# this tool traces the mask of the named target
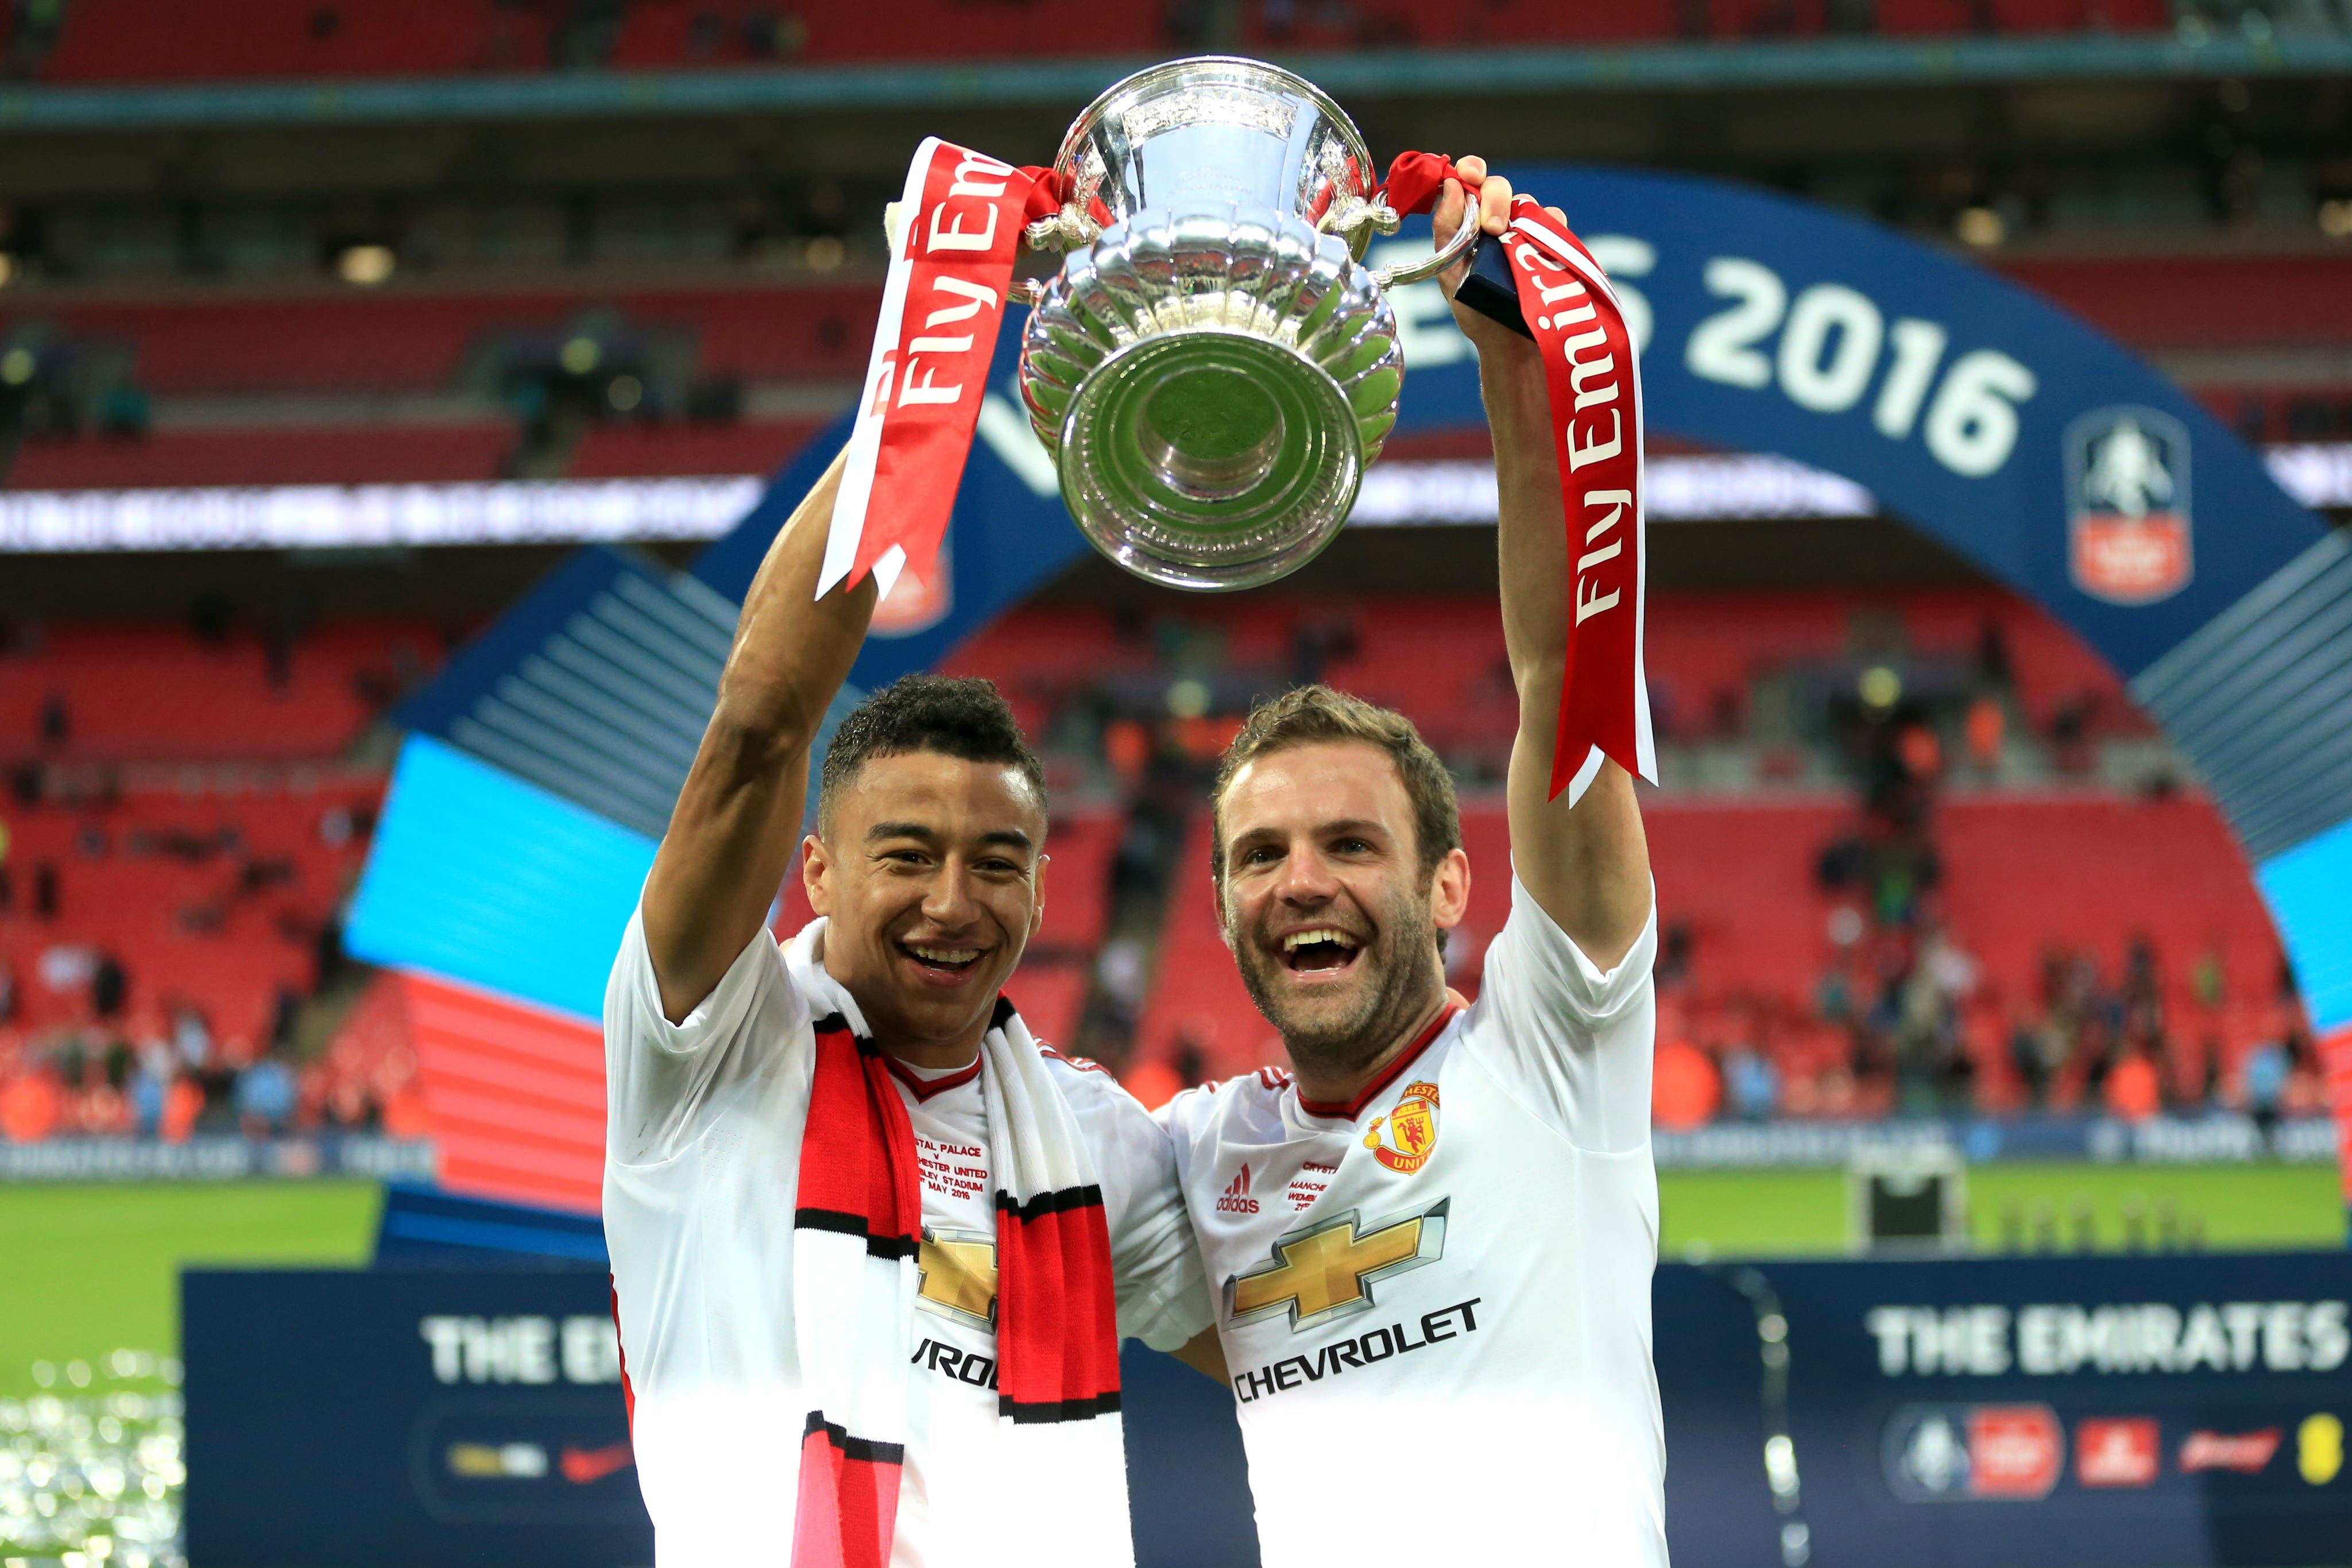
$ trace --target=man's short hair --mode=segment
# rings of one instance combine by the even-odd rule
[[[982,678],[910,674],[869,695],[845,716],[828,745],[822,768],[818,802],[818,829],[823,831],[835,800],[868,760],[927,751],[972,762],[1011,766],[1031,785],[1044,811],[1047,798],[1044,770],[1010,707],[992,682]]]
[[[1451,774],[1406,716],[1322,685],[1308,685],[1256,705],[1224,752],[1213,789],[1213,872],[1221,904],[1225,873],[1223,799],[1235,775],[1245,765],[1276,752],[1305,745],[1340,742],[1360,742],[1385,752],[1394,764],[1411,804],[1421,873],[1425,879],[1462,841],[1458,804]]]

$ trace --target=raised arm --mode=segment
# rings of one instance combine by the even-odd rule
[[[1482,394],[1492,434],[1498,484],[1498,538],[1501,610],[1520,715],[1507,779],[1508,821],[1516,872],[1531,894],[1597,967],[1612,969],[1636,942],[1648,917],[1651,896],[1649,859],[1631,776],[1614,761],[1605,761],[1577,807],[1549,797],[1570,612],[1570,576],[1561,486],[1549,419],[1543,367],[1534,342],[1458,304],[1454,316],[1478,352]],[[1503,231],[1511,195],[1507,181],[1492,176],[1478,192],[1478,218],[1490,234]],[[1467,204],[1458,185],[1449,181],[1433,214],[1440,246],[1454,233]],[[1450,299],[1466,268],[1456,267],[1440,279]],[[1482,160],[1457,160],[1466,173],[1483,174]]]
[[[748,592],[711,716],[644,891],[643,924],[666,1017],[679,1023],[712,989],[764,921],[798,841],[812,744],[862,644],[877,594],[871,579],[814,599],[843,463],[838,456],[778,534]]]

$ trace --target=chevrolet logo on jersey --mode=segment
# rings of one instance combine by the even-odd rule
[[[1238,1325],[1286,1311],[1294,1333],[1374,1306],[1371,1283],[1436,1260],[1441,1258],[1450,1197],[1359,1234],[1358,1211],[1350,1210],[1276,1239],[1270,1263],[1227,1281],[1224,1292],[1227,1322]]]
[[[964,1319],[984,1326],[992,1326],[996,1287],[995,1245],[986,1235],[955,1231],[933,1231],[927,1227],[919,1248],[918,1262],[920,1280],[918,1303],[944,1315]]]

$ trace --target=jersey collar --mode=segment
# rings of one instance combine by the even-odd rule
[[[985,1052],[982,1051],[968,1066],[934,1077],[921,1076],[894,1057],[884,1057],[887,1070],[920,1103],[974,1081],[980,1074]]]
[[[1297,1098],[1301,1112],[1320,1118],[1352,1121],[1427,1050],[1461,1010],[1450,1002],[1422,1033],[1349,1103],[1330,1103],[1310,1100],[1302,1092]]]

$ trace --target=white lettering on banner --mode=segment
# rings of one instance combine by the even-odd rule
[[[929,329],[975,318],[982,308],[992,308],[999,304],[999,293],[982,285],[950,276],[941,276],[931,279],[934,291],[958,297],[964,302],[942,306],[934,309],[927,316],[924,325]]]
[[[1588,551],[1578,559],[1575,622],[1580,626],[1591,617],[1614,608],[1622,600],[1621,591],[1614,589],[1598,593],[1599,580],[1581,576],[1588,569],[1606,561],[1622,552],[1622,537],[1598,550]],[[1587,507],[1609,507],[1608,515],[1589,528],[1584,539],[1589,546],[1619,523],[1633,498],[1630,491],[1620,488],[1589,492],[1582,499]]]
[[[1874,301],[1843,284],[1822,281],[1801,291],[1791,305],[1787,286],[1774,270],[1748,257],[1717,256],[1706,262],[1702,277],[1707,291],[1735,303],[1697,323],[1686,343],[1685,361],[1694,376],[1758,392],[1778,382],[1781,393],[1808,412],[1835,415],[1854,407],[1865,394],[1884,356],[1890,360],[1871,413],[1873,427],[1888,440],[1906,440],[1916,424],[1929,455],[1948,469],[1967,477],[1986,477],[2005,466],[2020,432],[2016,405],[2035,396],[2039,380],[2031,370],[1999,350],[1980,349],[1960,355],[1935,383],[1949,337],[1944,325],[1909,317],[1887,324]],[[1779,331],[1778,356],[1767,356],[1762,345]]]
[[[2008,1372],[2011,1362],[2006,1338],[2011,1316],[2004,1306],[1980,1305],[1942,1309],[1875,1308],[1865,1318],[1865,1327],[1877,1339],[1881,1371],[1889,1377],[1906,1373],[1996,1375]]]
[[[1695,325],[1685,345],[1685,365],[1696,377],[1759,392],[1773,387],[1806,411],[1834,416],[1858,406],[1877,382],[1868,406],[1872,428],[1891,442],[1919,436],[1930,455],[1952,473],[1986,478],[2005,467],[2018,437],[2017,406],[2036,395],[2039,378],[2028,367],[1996,349],[1973,350],[1946,362],[1951,334],[1943,323],[1908,316],[1888,320],[1877,302],[1844,283],[1814,284],[1794,297],[1775,270],[1746,256],[1716,256],[1701,269],[1705,288],[1732,304]],[[1399,338],[1409,368],[1466,360],[1471,352],[1437,284],[1426,282],[1396,292]],[[1654,327],[1651,302],[1629,279],[1651,277],[1658,263],[1654,246],[1636,236],[1612,235],[1591,237],[1588,247],[1610,277],[1637,353],[1646,350]],[[2283,485],[2310,506],[2318,492],[2352,494],[2352,480],[2330,484],[2316,464],[2305,456]],[[1374,262],[1390,266],[1427,254],[1425,246],[1395,240],[1375,247]],[[1582,289],[1574,280],[1538,291],[1546,305]],[[1600,371],[1579,366],[1579,409],[1582,409],[1582,377]]]
[[[2352,1327],[2344,1301],[2198,1303],[2184,1310],[2169,1303],[2032,1304],[2017,1310],[1988,1305],[1934,1307],[1879,1306],[1864,1314],[1864,1328],[1875,1338],[1882,1375],[2001,1375],[2011,1369],[2034,1376],[2066,1375],[2088,1370],[2102,1374],[2229,1372],[2334,1372],[2352,1355]]]
[[[966,149],[953,170],[948,197],[972,196],[992,201],[1003,195],[1006,183],[1014,172],[1013,167]]]
[[[919,364],[913,355],[968,353],[974,349],[975,335],[927,335],[915,338],[905,348],[906,358],[896,400],[899,408],[914,404],[953,404],[961,397],[964,382],[940,387],[935,382],[940,368],[934,363]],[[958,301],[930,310],[924,322],[927,329],[973,319],[983,309],[995,308],[1000,302],[997,292],[985,287],[946,276],[932,279],[933,293],[944,292]],[[887,402],[889,395],[887,371],[881,393]]]
[[[1592,462],[1602,461],[1618,456],[1622,449],[1622,419],[1618,411],[1611,410],[1612,434],[1605,443],[1596,440],[1580,444],[1572,431],[1569,453],[1570,472],[1574,472]]]
[[[998,209],[992,204],[980,209],[985,220],[984,227],[976,232],[966,230],[962,225],[963,218],[970,214],[952,214],[942,211],[934,220],[925,246],[928,252],[954,251],[986,253],[994,247]]]
[[[1563,298],[1588,297],[1588,291],[1580,280],[1571,277],[1559,284],[1538,288],[1538,300],[1547,308]],[[1560,318],[1560,321],[1591,319],[1594,318],[1589,306],[1572,318]],[[1522,246],[1521,250],[1527,255],[1537,256],[1538,261],[1544,259],[1529,247]]]
[[[436,1314],[420,1320],[419,1333],[430,1349],[434,1374],[439,1383],[546,1385],[562,1380],[577,1384],[605,1384],[620,1382],[621,1371],[617,1330],[609,1318],[576,1314],[558,1321],[538,1314],[492,1318]]]
[[[1589,507],[1609,507],[1608,515],[1588,528],[1584,542],[1590,544],[1618,524],[1633,499],[1632,493],[1624,488],[1589,491],[1583,498],[1583,504]]]
[[[914,404],[953,404],[961,395],[962,382],[942,387],[935,385],[936,365],[919,365],[910,356],[906,362],[897,398],[897,406],[903,407]],[[916,380],[919,370],[922,380]]]
[[[562,1374],[566,1382],[586,1385],[612,1384],[622,1381],[622,1368],[617,1326],[609,1317],[577,1315],[563,1318],[561,1336]]]

